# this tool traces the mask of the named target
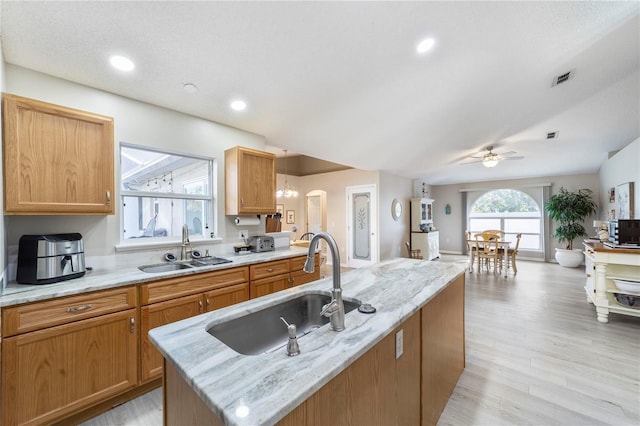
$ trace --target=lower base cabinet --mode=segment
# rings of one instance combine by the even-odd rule
[[[464,325],[464,276],[460,276],[418,312],[404,322],[390,334],[277,423],[280,426],[320,425],[435,425],[446,405],[465,366]],[[164,406],[165,425],[223,425],[222,420],[214,414],[176,371],[165,360],[164,389]],[[403,354],[396,359],[396,335],[401,329],[403,333]]]
[[[136,309],[114,313],[3,339],[2,344],[2,425],[33,424],[49,424],[81,409],[91,406],[97,402],[123,392],[137,385],[138,339],[135,322]]]

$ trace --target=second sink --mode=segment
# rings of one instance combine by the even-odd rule
[[[297,328],[297,336],[300,337],[328,323],[330,319],[320,315],[322,307],[331,301],[331,295],[319,293],[302,294],[297,297],[235,319],[214,326],[208,329],[208,333],[220,340],[236,352],[246,355],[256,355],[268,352],[285,345],[288,340],[288,332],[280,318],[281,316],[290,324],[295,324]],[[361,304],[358,300],[344,300],[345,314],[357,308]]]

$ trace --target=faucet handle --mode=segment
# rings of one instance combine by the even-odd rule
[[[321,316],[330,317],[339,310],[338,302],[335,299],[330,302],[322,307],[322,309],[320,313]]]

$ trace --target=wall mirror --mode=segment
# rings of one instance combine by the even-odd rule
[[[402,214],[402,204],[396,199],[395,198],[392,202],[391,209],[392,216],[395,221],[399,220],[399,219]]]

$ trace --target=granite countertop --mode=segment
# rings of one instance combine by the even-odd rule
[[[116,270],[104,270],[87,272],[83,277],[51,284],[35,285],[27,285],[14,282],[9,283],[6,288],[0,291],[0,308],[18,304],[39,301],[57,297],[66,296],[129,285],[155,281],[163,279],[189,275],[226,269],[258,263],[305,255],[309,248],[290,247],[267,252],[238,255],[231,254],[223,257],[233,261],[230,263],[158,273],[148,273],[140,271],[136,266],[123,267]]]
[[[283,349],[254,356],[239,354],[207,333],[207,329],[222,322],[233,319],[309,292],[331,292],[332,280],[328,278],[150,330],[150,338],[167,360],[216,415],[231,425],[273,424],[285,416],[416,312],[458,276],[463,275],[466,264],[422,261],[411,259],[394,259],[369,267],[346,272],[341,275],[343,297],[369,303],[378,309],[372,316],[355,310],[345,315],[345,331],[333,332],[327,324],[298,339],[301,355],[288,358]]]

